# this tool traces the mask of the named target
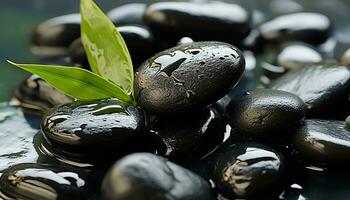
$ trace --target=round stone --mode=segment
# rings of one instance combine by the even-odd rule
[[[307,65],[318,63],[322,61],[322,57],[320,53],[319,53],[309,45],[298,43],[294,43],[296,44],[290,44],[284,47],[277,56],[277,65],[285,68],[288,70],[292,70],[297,69],[303,67]]]
[[[171,2],[157,2],[149,5],[146,9],[144,17],[145,23],[150,26],[154,33],[161,36],[166,34],[166,39],[170,40],[174,40],[174,45],[182,37],[190,37],[196,41],[222,41],[226,42],[239,41],[249,34],[251,27],[251,14],[248,10],[237,4],[215,1],[181,2],[173,1]]]
[[[42,56],[60,56],[65,55],[70,44],[76,39],[80,37],[80,27],[81,17],[79,13],[73,14],[56,17],[43,22],[36,27],[32,34],[31,39],[31,53]]]
[[[33,111],[38,112],[43,114],[53,107],[57,105],[72,102],[74,99],[66,95],[56,89],[50,85],[44,80],[36,75],[32,75],[21,83],[19,87],[15,92],[15,99],[18,100],[20,106],[24,108],[29,111]]]
[[[277,135],[282,133],[287,134],[287,130],[295,128],[305,116],[307,108],[304,102],[297,96],[287,92],[268,89],[258,89],[247,92],[239,97],[233,99],[226,110],[229,124],[239,133],[243,134],[249,137],[267,139],[273,136],[285,137],[285,135]]]
[[[316,165],[340,165],[349,164],[350,156],[350,131],[346,129],[346,125],[344,121],[330,120],[309,119],[311,120],[306,120],[304,125],[297,130],[293,135],[292,143],[298,151],[302,158]]]
[[[315,64],[295,70],[289,72],[272,82],[269,86],[269,88],[279,90],[290,92],[300,97],[308,106],[308,116],[315,118],[335,117],[340,116],[342,119],[348,115],[349,111],[348,97],[350,92],[350,67],[341,65],[336,63],[323,63],[321,64]],[[336,107],[333,105],[339,105]]]
[[[278,153],[271,149],[262,145],[254,144],[241,144],[232,146],[220,155],[217,159],[213,172],[213,179],[218,191],[224,196],[230,199],[255,199],[265,197],[272,197],[280,192],[285,174],[285,164],[283,159]]]
[[[136,73],[135,80],[135,98],[141,107],[150,112],[159,114],[164,113],[179,112],[183,112],[204,107],[214,103],[228,92],[233,87],[237,84],[244,70],[245,64],[244,58],[240,50],[233,46],[225,43],[217,42],[193,42],[195,43],[184,44],[164,51],[157,54],[142,64]]]
[[[17,164],[5,170],[0,179],[0,192],[9,199],[40,199],[44,200],[65,199],[76,199],[82,200],[87,198],[87,183],[85,177],[76,172],[71,169],[60,166],[47,165],[31,164]]]
[[[108,155],[124,155],[128,153],[140,151],[147,149],[147,145],[144,132],[145,123],[143,114],[138,108],[131,106],[116,99],[102,99],[104,100],[86,101],[74,101],[76,102],[61,105],[50,110],[43,118],[41,128],[45,139],[51,146],[67,156],[82,156],[90,157],[92,156],[103,159],[108,157]]]
[[[298,13],[295,13],[283,15],[275,18],[261,25],[259,28],[263,39],[270,42],[276,42],[296,40],[314,44],[319,44],[327,40],[331,33],[332,26],[330,19],[326,16],[322,14],[318,13],[306,12],[302,12]]]
[[[126,199],[139,200],[152,200],[156,199],[169,200],[192,200],[196,199],[205,200],[214,200],[216,199],[212,193],[208,183],[202,178],[190,171],[163,158],[149,153],[138,153],[129,155],[116,162],[106,175],[102,189],[102,195],[104,200],[122,200]]]

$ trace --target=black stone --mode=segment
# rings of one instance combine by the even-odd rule
[[[21,83],[20,87],[15,91],[15,98],[18,102],[20,106],[24,108],[28,111],[32,111],[42,113],[47,112],[51,108],[55,106],[60,104],[72,102],[74,98],[67,96],[50,85],[45,81],[41,78],[35,75],[34,74]]]
[[[111,10],[107,13],[107,15],[116,26],[118,27],[122,25],[144,25],[143,18],[144,12],[146,8],[146,4],[140,3],[132,3],[128,4],[125,4],[121,6],[115,8]]]
[[[283,15],[275,18],[261,25],[259,29],[264,40],[272,43],[277,42],[296,40],[297,41],[302,41],[313,44],[319,44],[327,40],[331,33],[332,26],[330,19],[326,16],[322,14],[318,13],[312,13],[303,12],[299,13],[295,13]]]
[[[211,108],[207,108],[201,111],[193,113],[187,113],[182,115],[171,117],[154,116],[150,121],[150,133],[155,137],[157,154],[169,158],[172,160],[181,161],[191,159],[199,159],[215,149],[217,147],[223,142],[225,128],[221,117],[215,109]]]
[[[56,107],[48,112],[43,118],[41,127],[45,140],[53,147],[57,149],[62,153],[69,157],[81,156],[82,158],[91,157],[97,157],[97,159],[111,159],[107,155],[124,155],[128,153],[146,150],[148,145],[145,138],[144,129],[145,123],[143,113],[137,108],[126,104],[116,99],[102,99],[104,100],[86,101],[76,101],[72,103],[66,104]]]
[[[71,15],[66,15],[50,19],[38,25],[32,34],[31,41],[31,53],[42,56],[60,56],[65,55],[70,44],[76,39],[80,37],[80,23],[81,19],[80,14],[69,14]]]
[[[318,63],[322,61],[322,57],[320,53],[315,50],[312,46],[306,44],[298,43],[293,43],[295,44],[290,44],[285,46],[279,53],[277,56],[276,63],[277,65],[285,68],[288,70],[292,70],[297,69],[303,67],[307,65]]]
[[[285,164],[283,158],[277,152],[272,149],[262,145],[252,144],[241,144],[239,145],[233,145],[218,157],[213,172],[213,179],[219,193],[230,199],[266,199],[262,197],[268,196],[271,200],[275,198],[271,198],[280,192],[285,174]]]
[[[175,43],[182,37],[190,37],[196,41],[222,41],[226,42],[239,41],[248,35],[251,29],[251,13],[240,5],[236,4],[214,1],[186,2],[180,2],[172,1],[170,2],[157,2],[149,5],[146,9],[144,17],[145,23],[150,26],[153,32],[158,36],[166,36],[166,40],[171,40]]]
[[[297,130],[293,135],[292,142],[294,146],[299,152],[301,157],[313,164],[321,166],[344,165],[349,164],[350,158],[350,131],[346,129],[345,121],[309,119],[311,120],[306,120],[304,125]]]
[[[287,130],[293,128],[300,123],[300,122],[305,116],[307,108],[304,102],[297,96],[287,92],[267,89],[255,89],[257,90],[250,91],[235,99],[233,99],[226,110],[229,124],[239,133],[243,134],[249,137],[268,139],[272,136],[285,137],[288,131]]]
[[[300,97],[308,106],[308,116],[316,118],[333,117],[346,117],[349,111],[348,98],[350,91],[350,68],[336,63],[324,63],[322,64],[317,64],[304,67],[287,73],[276,80],[269,85],[269,88],[290,92]],[[333,106],[337,104],[337,108]],[[339,105],[344,105],[343,107]]]
[[[225,43],[217,42],[196,42],[178,46],[164,51],[157,54],[141,65],[135,77],[135,97],[140,106],[149,112],[156,113],[182,112],[207,106],[213,103],[225,95],[239,80],[244,70],[245,63],[244,58],[240,50],[233,46]]]
[[[145,27],[134,25],[128,25],[126,26],[122,26],[118,27],[118,30],[122,36],[127,46],[132,59],[133,64],[135,69],[144,61],[155,53],[154,46],[154,41],[153,34]],[[72,62],[80,66],[84,66],[85,69],[89,67],[87,56],[85,52],[82,44],[81,39],[77,39],[71,46],[70,51],[70,57]]]
[[[67,199],[86,199],[87,197],[86,187],[87,183],[84,176],[71,169],[60,166],[32,164],[17,164],[7,169],[2,175],[0,181],[0,189],[3,194],[10,199],[28,199],[32,200],[37,199],[44,200]]]
[[[194,173],[163,158],[147,153],[140,153],[129,155],[116,162],[114,166],[109,171],[105,178],[102,188],[102,195],[105,200],[122,200],[126,199],[133,200],[152,200],[156,199],[163,200],[192,200],[196,199],[205,200],[215,200],[208,183],[203,179]]]

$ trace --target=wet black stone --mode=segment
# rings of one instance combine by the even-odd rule
[[[303,41],[309,43],[315,44],[319,44],[327,40],[331,33],[332,26],[329,18],[325,15],[318,13],[314,13],[303,12],[299,13],[295,13],[283,15],[275,18],[261,25],[259,28],[263,39],[269,42],[277,42],[294,40],[299,41]]]
[[[150,121],[150,132],[155,139],[157,154],[171,159],[172,160],[181,161],[191,159],[199,159],[215,149],[217,147],[223,142],[225,128],[221,117],[215,109],[211,108],[207,108],[201,111],[193,113],[187,113],[182,115],[171,117],[154,116]]]
[[[343,120],[348,114],[349,109],[348,98],[350,90],[350,68],[336,63],[324,63],[322,64],[317,64],[304,67],[287,73],[271,83],[268,88],[270,88],[290,92],[300,97],[308,106],[308,116],[318,118],[341,116]],[[337,108],[333,106],[337,104]]]
[[[171,40],[175,43],[182,37],[190,37],[196,41],[225,41],[223,42],[239,41],[248,35],[251,29],[251,13],[240,5],[236,4],[214,1],[186,2],[180,2],[172,1],[170,2],[157,2],[149,5],[146,9],[144,17],[145,23],[150,26],[154,33],[160,37],[165,35],[167,40]]]
[[[102,192],[104,200],[122,200],[126,199],[135,200],[151,200],[155,199],[164,200],[192,200],[196,199],[207,200],[213,200],[217,199],[213,195],[207,182],[196,174],[161,157],[146,153],[135,154],[129,155],[116,162],[114,166],[109,171],[105,178],[102,188]]]
[[[229,124],[239,133],[243,134],[249,137],[268,139],[272,136],[286,137],[288,130],[293,128],[300,123],[300,122],[305,116],[307,108],[304,102],[297,96],[287,92],[267,89],[255,89],[257,90],[250,91],[235,99],[233,99],[226,110]]]
[[[53,147],[59,149],[61,153],[65,154],[66,156],[77,157],[81,156],[83,159],[87,157],[97,157],[97,159],[113,159],[108,155],[124,155],[128,153],[146,150],[148,144],[143,131],[145,125],[143,113],[137,108],[123,103],[116,99],[105,99],[93,101],[76,101],[72,103],[66,104],[56,107],[48,112],[43,118],[41,127],[45,140]]]
[[[277,65],[285,68],[288,70],[292,70],[297,69],[303,67],[307,65],[318,63],[322,61],[322,57],[320,53],[319,53],[311,46],[306,44],[298,43],[293,43],[295,44],[290,44],[285,46],[280,52],[277,56],[276,63]]]
[[[292,143],[298,151],[303,158],[313,164],[321,166],[344,165],[349,164],[350,156],[350,131],[346,129],[345,121],[309,119],[311,120],[306,120],[304,125],[297,130],[293,135]]]
[[[144,12],[146,8],[146,4],[140,3],[131,3],[129,4],[125,4],[121,6],[115,8],[108,12],[107,15],[116,26],[118,27],[121,25],[144,25],[143,18]]]
[[[242,144],[238,145],[233,145],[218,157],[213,172],[213,180],[219,193],[230,199],[244,198],[245,199],[254,199],[266,197],[267,195],[271,200],[273,196],[278,195],[283,185],[282,183],[285,175],[285,164],[283,158],[277,152],[272,149],[262,145],[252,144]]]
[[[136,68],[144,61],[148,58],[155,53],[154,44],[154,40],[153,35],[146,27],[134,25],[128,25],[126,26],[122,26],[118,27],[118,30],[121,34],[127,46],[133,62],[134,68]],[[88,60],[82,44],[81,39],[77,39],[70,47],[70,57],[72,62],[80,66],[84,66],[84,68],[88,68],[89,64],[88,65]]]
[[[0,189],[3,194],[11,199],[39,199],[43,200],[68,199],[86,199],[87,197],[86,187],[87,183],[84,176],[71,169],[60,166],[47,165],[31,164],[18,164],[7,169],[2,175],[0,181]]]
[[[164,51],[157,54],[141,65],[135,77],[135,97],[140,106],[146,110],[153,113],[159,113],[182,112],[207,106],[213,103],[225,95],[239,80],[244,70],[245,63],[244,58],[240,50],[233,46],[225,43],[217,42],[197,42],[178,46]]]
[[[80,14],[69,14],[71,15],[66,15],[50,19],[46,21],[39,24],[33,32],[31,38],[31,53],[42,56],[59,56],[67,54],[67,49],[72,42],[76,39],[80,37],[80,23],[81,19]]]
[[[15,98],[17,102],[18,100],[19,105],[29,111],[39,112],[40,113],[44,113],[53,107],[60,104],[72,102],[74,98],[67,96],[50,85],[45,81],[41,78],[35,75],[32,75],[21,83],[20,87],[15,91]]]

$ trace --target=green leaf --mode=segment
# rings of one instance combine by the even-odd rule
[[[66,94],[80,100],[89,100],[106,98],[113,97],[118,98],[118,99],[132,104],[134,103],[130,96],[123,91],[120,87],[105,79],[93,73],[83,69],[74,67],[56,66],[50,65],[28,64],[18,64],[10,61],[6,61],[9,63],[22,69],[39,76],[45,80],[54,87]]]
[[[82,19],[81,24],[81,36],[84,47],[87,54],[88,60],[93,72],[96,73],[120,86],[127,94],[133,96],[134,91],[133,87],[134,79],[134,75],[132,63],[130,55],[124,40],[114,25],[110,20],[98,7],[92,0],[81,0],[80,7],[80,11]]]

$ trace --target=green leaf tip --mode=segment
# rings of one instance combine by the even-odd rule
[[[89,63],[93,72],[113,82],[122,88],[125,92],[131,96],[133,96],[134,90],[134,73],[131,58],[127,47],[123,38],[116,28],[113,23],[92,0],[81,0],[80,10],[81,14],[81,39],[88,58]]]
[[[79,68],[74,67],[60,66],[51,65],[29,64],[20,64],[7,60],[9,64],[16,66],[24,70],[37,75],[46,81],[51,85],[57,89],[68,95],[80,100],[91,100],[98,99],[109,98],[113,97],[130,104],[135,105],[135,103],[131,97],[123,91],[120,87],[109,81],[87,70]]]

